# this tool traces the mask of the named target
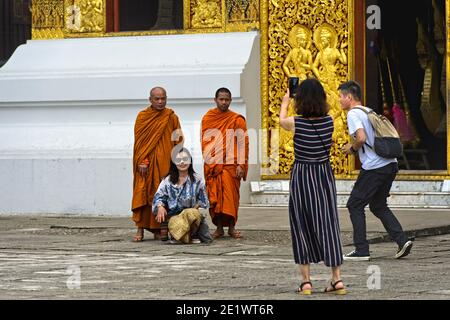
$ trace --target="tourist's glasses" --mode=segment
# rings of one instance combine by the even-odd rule
[[[191,158],[187,156],[185,157],[175,158],[175,164],[180,164],[181,162],[186,163],[190,163]]]

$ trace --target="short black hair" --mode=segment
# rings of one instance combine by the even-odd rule
[[[229,95],[231,99],[231,92],[228,88],[222,87],[218,89],[217,90],[215,94],[215,98],[218,98],[220,92],[224,92],[229,94]]]
[[[361,101],[361,89],[360,84],[355,81],[351,80],[341,84],[338,88],[338,90],[346,94],[348,94],[352,95],[353,99],[357,101]]]
[[[317,79],[313,78],[309,78],[302,81],[297,88],[295,98],[295,109],[297,114],[305,118],[314,117],[322,117],[327,115],[329,110],[329,106],[326,100],[326,94],[324,89],[321,83]]]

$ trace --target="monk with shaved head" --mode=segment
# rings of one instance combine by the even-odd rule
[[[152,212],[152,201],[155,194],[161,181],[169,172],[172,152],[175,146],[181,147],[183,139],[179,119],[172,109],[166,107],[167,97],[165,88],[160,87],[153,87],[150,92],[150,105],[144,110],[139,113],[135,122],[134,133],[133,176],[133,195],[132,202],[133,220],[137,227],[137,232],[134,238],[135,243],[143,240],[144,236],[144,229],[154,233],[155,240],[161,237],[162,241],[166,239],[167,235],[165,228],[161,229],[161,224],[157,222]]]
[[[215,98],[216,107],[208,111],[202,119],[201,125],[202,149],[204,160],[204,172],[210,205],[210,213],[212,221],[217,228],[213,235],[215,239],[222,237],[224,233],[224,227],[228,227],[228,234],[237,240],[243,236],[235,227],[237,221],[239,204],[241,179],[247,180],[249,145],[246,121],[243,116],[229,109],[232,99],[230,90],[226,88],[220,88],[216,91]]]

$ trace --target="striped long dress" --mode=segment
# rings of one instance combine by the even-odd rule
[[[328,116],[317,119],[307,119],[296,116],[295,121],[294,148],[295,154],[295,163],[291,172],[289,210],[290,223],[295,263],[304,264],[317,263],[323,261],[326,266],[333,267],[341,265],[343,261],[337,206],[336,186],[329,159],[329,153],[331,146],[331,140],[334,126],[332,118]]]

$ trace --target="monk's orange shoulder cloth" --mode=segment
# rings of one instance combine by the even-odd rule
[[[239,164],[243,169],[246,177],[248,168],[248,139],[245,118],[241,115],[230,110],[226,112],[222,112],[217,107],[208,111],[202,119],[201,138],[202,149],[204,160],[204,171],[208,195],[210,202],[210,211],[213,221],[216,225],[216,214],[220,213],[230,215],[236,222],[239,202],[239,189],[240,181],[236,178],[236,168]],[[230,140],[227,136],[227,130],[243,130],[246,136],[238,136]],[[244,151],[245,153],[244,163],[238,162],[238,153]],[[227,143],[233,143],[237,142],[237,148],[227,148]],[[231,164],[227,159],[232,159]]]
[[[244,117],[236,112],[229,110],[225,113],[216,108],[209,110],[204,116],[202,120],[201,131],[201,137],[202,151],[205,159],[205,174],[208,174],[210,170],[221,171],[222,165],[209,161],[211,157],[218,159],[222,159],[222,164],[227,164],[225,160],[229,157],[225,153],[226,151],[230,151],[235,154],[230,157],[236,159],[238,150],[235,148],[227,149],[226,144],[227,130],[233,130],[242,129],[246,134],[247,130]],[[245,140],[245,164],[241,164],[244,170],[246,171],[248,167],[248,138],[246,135]],[[221,138],[216,137],[220,131]]]

